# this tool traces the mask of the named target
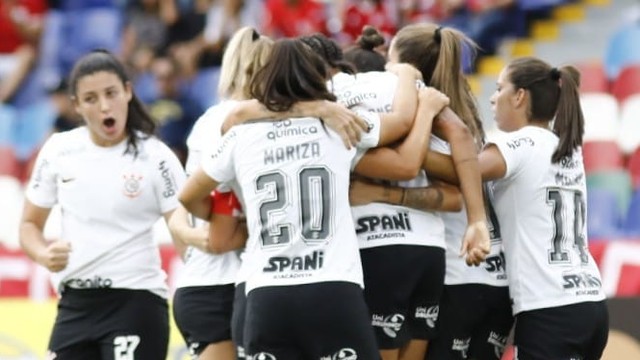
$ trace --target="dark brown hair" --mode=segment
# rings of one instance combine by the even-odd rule
[[[412,64],[421,71],[425,83],[439,90],[450,98],[450,107],[466,124],[474,136],[479,147],[484,140],[484,132],[473,93],[463,73],[462,60],[462,52],[464,46],[468,47],[473,54],[476,48],[475,43],[461,32],[451,28],[443,28],[433,24],[414,24],[406,26],[399,31],[392,42],[392,46],[399,56],[399,61]]]
[[[579,71],[573,66],[565,66],[558,69],[537,58],[531,57],[524,57],[512,61],[507,67],[507,78],[513,85],[515,90],[524,89],[529,92],[530,102],[527,112],[528,121],[543,121],[550,122],[555,119],[553,126],[553,131],[559,138],[558,146],[552,157],[552,162],[557,163],[564,157],[571,156],[576,148],[582,145],[584,130],[584,117],[581,109],[579,93],[580,75]]]
[[[76,62],[71,72],[69,83],[69,88],[70,94],[75,98],[77,94],[77,84],[80,79],[86,76],[100,72],[108,72],[116,75],[124,85],[131,82],[121,62],[112,54],[105,50],[94,50],[81,58]],[[147,138],[155,132],[155,123],[143,104],[138,98],[132,90],[132,97],[128,105],[128,114],[125,127],[128,139],[125,154],[130,153],[135,157],[138,155],[138,140]]]
[[[302,42],[308,46],[325,61],[328,66],[346,73],[353,74],[355,71],[352,64],[346,61],[345,61],[342,49],[340,47],[336,42],[322,34],[316,33],[308,36],[304,36],[299,38]]]
[[[362,34],[358,38],[355,46],[352,47],[344,53],[345,60],[353,64],[358,72],[379,71],[385,71],[386,60],[384,56],[373,49],[384,44],[385,40],[381,33],[374,27],[368,25],[363,28]]]
[[[336,97],[326,88],[327,69],[322,59],[316,55],[300,39],[281,39],[274,44],[271,55],[263,67],[259,69],[251,81],[251,96],[266,106],[269,110],[279,112],[289,110],[297,101],[320,100],[336,101]]]

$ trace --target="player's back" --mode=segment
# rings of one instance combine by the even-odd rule
[[[244,266],[251,266],[247,289],[269,285],[286,285],[327,281],[348,281],[361,284],[361,272],[355,234],[348,201],[349,175],[356,150],[346,149],[339,136],[315,118],[303,118],[270,123],[253,123],[238,127],[222,140],[236,142],[233,154],[235,173],[245,200],[249,238]]]

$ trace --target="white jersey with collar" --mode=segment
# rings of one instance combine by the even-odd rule
[[[61,239],[72,243],[68,266],[60,272],[51,274],[54,287],[59,292],[65,285],[74,288],[119,288],[148,290],[167,298],[166,274],[162,271],[158,246],[154,242],[152,236],[153,225],[166,213],[176,209],[178,192],[185,180],[184,172],[178,160],[168,147],[154,137],[138,141],[138,155],[125,154],[126,140],[112,147],[99,147],[92,142],[87,127],[81,127],[70,131],[52,135],[40,151],[26,194],[28,200],[39,207],[50,208],[57,204],[61,206]]]
[[[525,311],[560,306],[589,301],[599,301],[604,299],[599,271],[589,251],[586,228],[586,181],[581,148],[577,149],[571,157],[566,157],[556,164],[551,163],[551,157],[558,144],[558,137],[549,130],[532,126],[527,126],[519,130],[504,134],[491,142],[499,148],[506,164],[506,173],[503,179],[493,181],[494,205],[501,227],[507,264],[510,294],[513,300],[513,314]]]
[[[376,202],[365,205],[352,207],[352,212],[361,249],[391,245],[411,245],[445,247],[444,240],[444,223],[438,214],[433,212],[427,212],[402,206]],[[387,72],[368,72],[352,75],[341,73],[336,74],[328,84],[340,102],[351,108],[382,113],[391,112],[397,86],[398,78],[395,74]],[[385,183],[407,188],[428,186],[429,182],[425,172],[421,171],[419,175],[411,181],[391,182]],[[365,155],[366,149],[358,153],[358,159]]]
[[[487,223],[491,240],[491,249],[485,261],[479,266],[469,266],[465,263],[465,259],[459,255],[467,223],[466,209],[457,212],[440,212],[445,225],[446,261],[445,285],[482,284],[493,286],[508,286],[505,260],[499,223],[492,204],[493,197],[491,184],[486,182],[483,186],[484,190],[485,209],[487,214]],[[451,154],[450,146],[447,142],[432,136],[431,143],[431,148],[439,153]]]
[[[240,267],[240,260],[237,252],[233,251],[218,255],[206,253],[195,247],[188,246],[186,251],[183,266],[177,281],[177,288],[196,286],[211,286],[235,283],[237,274]],[[186,165],[186,171],[189,175],[199,168],[203,157],[210,153],[219,146],[222,137],[221,128],[226,117],[238,102],[233,100],[226,100],[208,109],[196,122],[187,140],[189,154]],[[204,220],[194,219],[195,226],[202,226]],[[240,199],[241,194],[235,193]]]
[[[215,180],[225,182],[235,180],[239,182],[244,196],[249,237],[243,258],[241,272],[246,278],[246,293],[258,287],[295,285],[333,281],[347,281],[363,286],[362,273],[357,241],[353,226],[348,197],[350,170],[356,154],[356,149],[347,150],[338,135],[314,117],[274,122],[255,123],[236,126],[223,137],[220,147],[202,163],[204,171]],[[373,129],[362,138],[359,147],[369,148],[378,144],[380,125],[378,115],[371,113],[361,113]]]

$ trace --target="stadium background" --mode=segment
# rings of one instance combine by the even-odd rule
[[[55,313],[55,301],[46,270],[33,264],[19,249],[17,228],[23,199],[24,181],[39,147],[50,133],[76,126],[78,121],[69,110],[63,80],[74,60],[93,47],[106,48],[120,55],[130,67],[138,94],[145,101],[160,124],[160,136],[180,155],[184,155],[184,136],[201,111],[217,101],[216,88],[221,53],[227,34],[240,25],[252,25],[272,36],[293,36],[321,30],[345,45],[353,42],[363,24],[374,23],[390,37],[401,24],[418,21],[434,21],[461,29],[483,46],[478,60],[464,65],[478,102],[486,128],[495,132],[488,99],[495,87],[495,78],[506,61],[515,56],[536,55],[555,65],[571,63],[582,69],[582,99],[587,123],[584,152],[589,192],[588,213],[590,246],[603,274],[603,285],[610,300],[611,335],[604,359],[640,359],[640,4],[634,0],[428,0],[377,1],[355,0],[320,1],[300,0],[295,8],[281,0],[248,0],[236,11],[238,22],[233,26],[222,20],[226,5],[240,3],[234,0],[4,0],[0,4],[0,60],[19,54],[32,54],[27,75],[12,96],[4,97],[0,85],[0,360],[42,359]],[[182,264],[173,251],[165,226],[159,222],[155,232],[171,288]],[[38,42],[33,42],[11,36],[15,20],[44,25]],[[173,326],[169,359],[186,359],[183,341]],[[45,231],[51,240],[59,235],[59,213],[54,211]],[[0,66],[0,83],[8,75],[6,67]],[[167,15],[166,4],[173,5],[173,15]]]

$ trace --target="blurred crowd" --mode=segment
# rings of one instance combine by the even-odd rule
[[[271,37],[292,37],[318,32],[328,35],[346,47],[355,41],[366,24],[375,26],[389,38],[405,24],[426,21],[460,29],[477,42],[479,55],[493,54],[503,37],[524,35],[530,18],[542,16],[562,0],[254,0],[1,0],[0,5],[0,159],[0,174],[10,174],[24,180],[39,146],[51,132],[72,128],[80,122],[66,93],[66,78],[74,62],[83,54],[95,48],[103,48],[117,54],[129,67],[137,93],[148,106],[159,125],[159,135],[184,161],[185,139],[197,117],[209,106],[217,101],[215,90],[222,53],[229,38],[239,27],[250,26]],[[464,71],[472,72],[475,64],[469,60]]]

